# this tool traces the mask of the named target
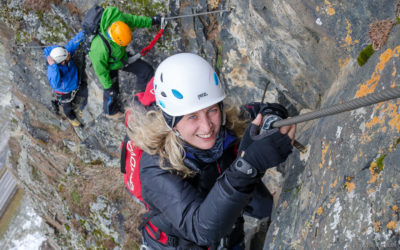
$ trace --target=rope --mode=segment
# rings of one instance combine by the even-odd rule
[[[360,98],[354,99],[346,103],[338,104],[332,106],[328,108],[323,109],[311,112],[301,115],[283,120],[277,121],[272,124],[273,128],[280,127],[290,125],[315,119],[336,114],[343,112],[348,111],[385,101],[398,98],[400,97],[400,87],[393,87],[395,88],[390,88],[377,93],[370,94],[364,97]]]
[[[142,49],[140,53],[143,57],[144,56],[153,48],[156,43],[161,37],[164,31],[164,29],[160,29],[159,31],[154,38],[149,44],[149,45]]]

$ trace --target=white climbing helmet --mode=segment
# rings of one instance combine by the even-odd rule
[[[196,54],[186,53],[181,53],[169,57],[162,62],[156,70],[153,83],[157,105],[166,113],[171,116],[181,116],[192,113],[220,102],[225,98],[223,87],[211,65],[204,59]]]
[[[68,56],[68,52],[65,48],[61,47],[56,47],[51,50],[50,55],[57,64],[58,64],[64,61]]]

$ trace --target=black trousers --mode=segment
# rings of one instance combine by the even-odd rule
[[[71,98],[72,92],[68,92],[70,93],[59,94],[61,93],[56,93],[56,97],[61,105],[63,109],[64,113],[68,119],[72,120],[76,118],[75,113],[74,114],[72,103],[73,99]]]
[[[104,90],[103,95],[103,109],[105,114],[113,115],[118,112],[123,110],[122,109],[118,100],[119,90],[118,70],[113,70],[115,71],[110,71],[110,76],[113,83],[111,88]],[[127,65],[123,68],[121,70],[135,74],[137,78],[136,86],[136,90],[140,92],[144,91],[148,82],[154,75],[154,70],[151,65],[144,61],[139,59],[132,63]]]

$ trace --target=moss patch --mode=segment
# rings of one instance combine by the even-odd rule
[[[104,1],[101,5],[105,8],[109,6],[113,6],[118,8],[118,9],[122,10],[126,13],[137,15],[152,16],[156,15],[158,13],[163,13],[166,9],[163,3],[159,2],[154,2],[151,0],[132,0],[128,2],[120,1],[106,0],[108,1]]]
[[[357,59],[359,66],[363,66],[368,60],[374,52],[374,50],[372,46],[372,44],[369,45],[361,51]]]
[[[379,157],[376,162],[378,170],[378,173],[382,171],[383,171],[384,168],[383,161],[385,159],[386,155],[383,155]]]
[[[71,195],[72,201],[74,205],[79,207],[81,203],[81,199],[82,197],[78,192],[75,186],[74,189],[72,191],[70,195]]]

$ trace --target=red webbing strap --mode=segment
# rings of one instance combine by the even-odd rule
[[[145,56],[154,46],[158,40],[159,40],[163,33],[164,29],[160,29],[159,31],[154,38],[149,44],[149,45],[142,49],[141,52],[140,52],[142,56]]]
[[[165,245],[167,245],[168,240],[168,236],[163,232],[159,231],[160,230],[149,221],[148,223],[148,227],[146,224],[145,228],[146,230],[152,238],[156,240]]]

